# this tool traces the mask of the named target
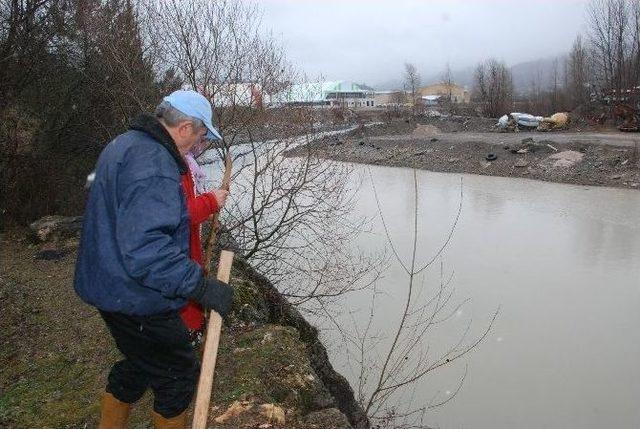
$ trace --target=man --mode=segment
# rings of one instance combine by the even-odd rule
[[[74,287],[81,298],[98,309],[124,358],[112,367],[101,405],[100,429],[125,428],[130,405],[140,399],[148,387],[154,392],[153,421],[157,429],[184,428],[186,421],[186,412],[196,387],[199,364],[178,311],[191,299],[224,315],[230,310],[233,291],[227,284],[203,278],[202,268],[189,258],[189,219],[184,195],[181,189],[181,175],[188,172],[183,156],[197,143],[205,139],[221,138],[211,122],[212,113],[211,106],[204,96],[192,91],[176,91],[165,98],[156,110],[155,116],[143,114],[135,120],[130,130],[120,135],[107,145],[99,157],[87,205],[75,274]],[[223,206],[227,195],[226,191],[215,191],[218,207]]]

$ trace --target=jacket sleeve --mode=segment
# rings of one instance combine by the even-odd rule
[[[182,215],[180,201],[182,197],[179,182],[167,177],[153,176],[131,182],[124,188],[118,205],[116,232],[118,244],[125,268],[130,276],[146,287],[160,291],[166,298],[188,297],[202,279],[202,272],[200,267],[190,259],[173,238],[174,233],[180,224]]]
[[[188,200],[188,206],[190,218],[190,222],[193,224],[198,225],[207,220],[209,216],[218,212],[219,208],[215,197],[213,193],[205,193]]]

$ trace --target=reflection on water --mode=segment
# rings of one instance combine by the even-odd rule
[[[462,391],[448,404],[432,412],[426,422],[432,426],[444,428],[630,428],[640,427],[640,369],[640,349],[640,191],[565,185],[515,179],[465,175],[462,214],[453,239],[442,258],[449,270],[455,270],[454,282],[458,299],[472,298],[449,327],[428,341],[438,344],[456,340],[460,327],[473,318],[474,332],[481,331],[494,309],[502,307],[496,324],[485,342],[459,365],[441,371],[416,390],[415,404],[429,400],[436,393],[454,390],[466,363],[470,368]],[[460,175],[419,172],[419,258],[426,261],[441,246],[456,213],[460,194]],[[394,243],[406,262],[411,250],[413,215],[413,178],[410,169],[357,166],[363,174],[370,167]],[[378,314],[384,314],[384,323],[378,322],[378,328],[388,330],[393,325],[402,302],[406,276],[395,263],[379,284],[387,295],[379,301]],[[336,333],[327,328],[324,332],[335,365],[354,382]],[[372,234],[365,235],[353,246],[377,251],[386,244],[380,220],[375,221]],[[377,209],[367,178],[362,186],[354,216],[375,214]],[[343,305],[357,316],[366,317],[367,297],[356,294],[346,297]],[[430,270],[421,281],[429,284],[439,273]]]

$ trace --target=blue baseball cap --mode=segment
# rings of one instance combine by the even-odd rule
[[[202,95],[195,91],[189,90],[178,90],[163,98],[163,100],[169,103],[174,108],[186,115],[201,120],[204,124],[208,131],[206,135],[207,139],[214,140],[222,140],[221,135],[212,123],[212,110],[211,105],[207,99]]]

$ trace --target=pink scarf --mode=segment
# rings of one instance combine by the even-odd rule
[[[207,177],[206,174],[202,168],[197,162],[191,151],[184,156],[187,163],[195,185],[196,194],[202,194],[207,191],[206,186],[206,181]]]

